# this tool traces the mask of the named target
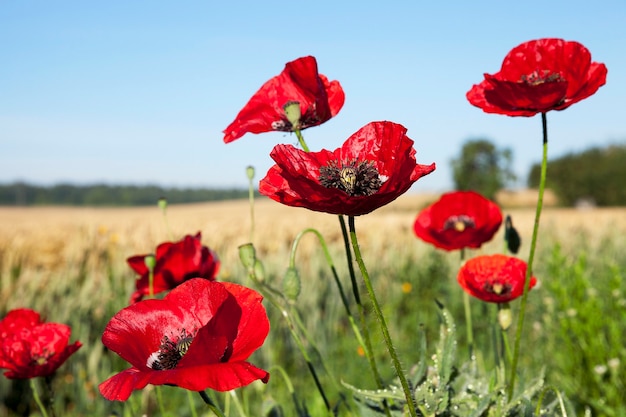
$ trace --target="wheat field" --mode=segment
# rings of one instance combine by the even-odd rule
[[[248,200],[240,200],[171,206],[167,208],[165,217],[158,207],[108,208],[57,207],[0,207],[0,249],[5,254],[20,257],[25,265],[37,268],[54,269],[63,265],[72,255],[85,249],[85,244],[108,245],[129,254],[148,252],[160,242],[172,239],[177,241],[182,235],[202,232],[203,243],[216,250],[226,265],[237,256],[237,246],[252,240],[261,252],[272,256],[288,250],[296,234],[306,228],[314,227],[324,235],[329,243],[340,242],[341,235],[336,216],[314,212],[304,209],[287,207],[267,199],[256,199],[252,214]],[[356,224],[361,242],[367,251],[383,248],[412,248],[417,250],[424,244],[416,240],[412,232],[412,225],[419,210],[439,197],[434,194],[408,194],[370,214],[357,218]],[[566,242],[583,235],[592,240],[609,235],[619,240],[626,236],[626,208],[559,208],[548,205],[541,215],[540,240],[545,237]],[[518,197],[509,197],[512,204],[503,203],[503,215],[511,215],[515,226],[523,238],[530,239],[536,209]],[[501,242],[502,229],[493,241]],[[252,233],[251,213],[254,217],[254,229]],[[487,246],[486,251],[500,249]],[[521,207],[514,207],[521,201],[525,204]]]
[[[202,233],[202,243],[216,251],[221,261],[219,280],[245,280],[246,273],[239,260],[237,247],[251,241],[276,284],[288,264],[294,238],[310,227],[322,234],[345,277],[342,231],[337,216],[284,206],[265,198],[258,198],[252,210],[247,200],[169,206],[164,214],[157,206],[124,208],[51,207],[0,207],[0,312],[21,307],[37,309],[52,320],[72,324],[74,337],[84,342],[85,346],[63,370],[64,380],[56,389],[81,393],[72,400],[80,416],[86,410],[111,411],[99,396],[96,385],[122,365],[102,350],[100,339],[103,326],[115,312],[124,307],[134,286],[134,275],[124,260],[129,256],[153,252],[158,243],[179,240],[185,234]],[[596,366],[614,358],[626,358],[626,351],[613,341],[614,336],[623,334],[623,277],[623,254],[626,249],[626,208],[558,208],[549,194],[540,221],[537,270],[539,281],[544,277],[545,289],[533,296],[529,330],[530,343],[544,344],[547,349],[555,349],[571,337],[572,328],[581,333],[580,338],[598,344],[581,351],[573,343],[567,352],[553,360],[551,382],[562,385],[574,395],[590,394],[580,402],[591,405],[600,394],[589,392],[588,381]],[[388,314],[393,317],[397,308],[407,309],[392,322],[393,334],[406,334],[418,320],[433,326],[437,321],[431,297],[445,297],[460,319],[458,290],[451,282],[458,259],[457,253],[443,254],[416,238],[412,230],[413,222],[421,209],[438,198],[437,194],[405,194],[392,203],[356,220],[357,234],[365,262],[380,274],[375,278],[377,290],[385,302]],[[319,244],[313,236],[302,237],[296,256],[306,289],[298,301],[300,310],[307,312],[305,319],[335,365],[358,375],[362,370],[351,366],[358,362],[335,352],[354,351],[354,340],[347,338],[335,339],[336,332],[342,331],[341,311],[336,295],[330,296],[331,280],[310,280],[327,270]],[[510,215],[522,238],[520,257],[527,258],[535,214],[535,194],[499,196],[504,215]],[[282,337],[280,317],[272,316],[276,325],[258,359],[270,364],[282,360],[289,343]],[[572,327],[564,327],[564,313],[543,315],[554,305],[555,301],[563,304],[564,312],[576,311],[587,320],[572,321]],[[477,253],[498,253],[504,250],[502,227],[492,241],[484,245]],[[613,387],[607,403],[615,411],[620,397],[621,381]],[[527,357],[528,369],[539,368],[545,359],[539,351]],[[399,348],[406,358],[412,355],[411,339],[402,339]],[[291,359],[295,374],[303,372],[297,354]],[[582,368],[575,364],[582,360],[590,362],[585,374],[578,375]],[[408,295],[400,284],[412,282],[414,290]],[[603,302],[595,304],[588,302],[590,293]],[[322,316],[328,323],[327,329],[319,325]],[[267,389],[278,389],[278,378]],[[7,389],[9,381],[0,381],[0,388]],[[607,337],[598,338],[599,332],[607,332]],[[0,403],[0,416],[7,414]]]

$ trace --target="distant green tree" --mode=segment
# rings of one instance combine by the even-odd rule
[[[582,200],[587,200],[599,206],[615,206],[626,205],[626,142],[605,147],[594,147],[578,153],[571,153],[555,159],[548,161],[546,186],[553,190],[562,205],[571,206]],[[540,163],[532,165],[527,182],[530,187],[536,187],[539,182],[540,172]]]
[[[495,193],[517,178],[512,170],[513,155],[511,150],[507,148],[500,149],[487,139],[472,139],[465,142],[458,158],[452,160],[453,176],[454,183],[457,190],[473,190],[492,200],[495,198]]]

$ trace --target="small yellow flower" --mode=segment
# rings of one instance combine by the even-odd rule
[[[365,356],[365,352],[362,346],[358,346],[357,350],[357,354],[362,357]]]
[[[401,289],[404,294],[407,294],[411,292],[412,290],[412,284],[409,282],[405,282],[403,283],[402,284]]]

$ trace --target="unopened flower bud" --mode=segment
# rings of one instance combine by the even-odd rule
[[[249,180],[251,180],[254,178],[255,174],[255,169],[254,167],[250,165],[251,166],[247,166],[246,170],[246,174]]]
[[[239,246],[239,256],[242,263],[246,268],[250,269],[254,267],[256,260],[256,256],[255,249],[252,243],[248,243],[243,245]]]
[[[165,211],[167,207],[167,199],[164,197],[160,197],[158,201],[158,207],[163,211]]]
[[[503,303],[498,311],[498,322],[500,326],[503,330],[507,330],[511,325],[513,320],[512,312],[508,303]]]
[[[295,267],[289,267],[286,272],[283,278],[282,285],[282,290],[284,295],[291,301],[296,301],[300,293],[301,289],[301,283],[298,271]]]

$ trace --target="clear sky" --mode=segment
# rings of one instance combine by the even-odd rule
[[[339,115],[323,125],[302,131],[311,150],[335,149],[351,134],[372,120],[390,120],[405,125],[416,146],[418,163],[437,162],[437,171],[417,182],[413,190],[442,191],[452,187],[450,163],[467,139],[483,137],[513,151],[516,172],[524,183],[531,163],[541,160],[541,117],[525,118],[486,114],[468,103],[464,94],[487,73],[497,72],[506,53],[521,42],[542,37],[558,37],[583,43],[592,52],[592,59],[608,66],[607,84],[591,97],[561,112],[549,112],[550,157],[626,140],[626,1],[557,1],[541,2],[388,0],[384,1],[215,1],[4,1],[0,2],[0,183],[21,180],[46,185],[61,182],[207,187],[246,186],[245,166],[256,166],[258,181],[272,164],[269,153],[276,143],[297,143],[294,135],[281,133],[251,134],[225,145],[222,132],[257,89],[283,69],[286,62],[308,54],[317,57],[319,72],[341,82],[347,99]]]

